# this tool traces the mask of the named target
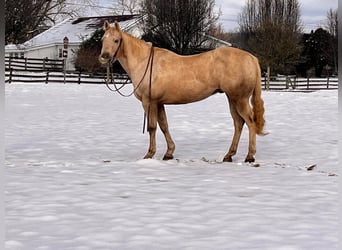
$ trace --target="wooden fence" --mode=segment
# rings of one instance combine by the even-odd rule
[[[19,82],[30,83],[46,83],[44,84],[53,83],[58,83],[95,84],[105,84],[106,74],[99,75],[101,74],[95,75],[78,72],[57,72],[47,71],[37,72],[19,71],[11,70],[5,72],[5,81],[9,83]],[[115,83],[122,84],[131,83],[129,77],[125,74],[114,74],[113,77]]]
[[[266,77],[263,80],[263,84],[262,82],[263,89],[270,90],[315,90],[334,89],[338,89],[338,79],[337,77],[315,78],[298,78],[295,76],[276,76],[278,77],[274,77],[268,84]]]
[[[64,71],[64,61],[62,58],[61,60],[32,58],[21,58],[5,57],[5,82],[10,83],[16,82],[33,83],[66,83],[89,84],[101,84],[105,83],[106,74],[95,74],[83,73],[76,71],[68,72]],[[114,77],[116,83],[130,83],[128,76],[124,74],[115,74]]]
[[[8,71],[12,69],[12,70],[25,71],[30,71],[34,72],[39,71],[55,71],[59,72],[64,70],[64,61],[63,59],[59,60],[50,59],[46,58],[23,58],[5,57],[5,70]]]
[[[64,72],[64,60],[39,59],[31,58],[13,58],[5,57],[5,78],[8,83],[18,82],[33,83],[66,83],[89,84],[101,84],[105,83],[105,75],[97,75],[78,72],[77,71],[71,72]],[[262,87],[266,90],[303,90],[338,89],[338,79],[330,77],[324,78],[298,78],[295,76],[279,76],[271,78],[271,82],[267,82],[265,77],[262,81]],[[124,74],[116,74],[114,77],[116,83],[131,83],[128,76]]]

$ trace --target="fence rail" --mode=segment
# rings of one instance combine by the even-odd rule
[[[5,81],[9,83],[19,82],[30,83],[46,83],[44,84],[53,83],[58,83],[95,84],[104,84],[106,76],[105,74],[101,75],[95,75],[87,74],[79,72],[66,72],[68,73],[60,72],[53,72],[49,71],[41,72],[37,72],[17,71],[11,70],[5,72]],[[131,83],[129,77],[125,74],[114,74],[113,78],[116,83],[122,84]]]
[[[23,58],[5,57],[5,70],[8,71],[11,69],[15,70],[32,71],[63,71],[64,69],[64,60],[59,60],[44,58]]]
[[[78,72],[69,72],[65,73],[61,72],[45,71],[35,72],[16,70],[11,69],[5,72],[5,81],[9,83],[19,82],[32,83],[65,83],[88,84],[101,84],[105,83],[106,74],[100,75],[95,75]],[[311,90],[334,89],[338,89],[338,78],[300,78],[290,79],[282,78],[278,78],[269,82],[269,85],[263,78],[262,85],[263,89],[268,90]],[[114,77],[116,83],[131,83],[128,76],[125,74],[115,74]]]
[[[338,79],[337,77],[315,78],[298,78],[295,76],[281,76],[274,79],[272,79],[268,84],[266,78],[263,79],[263,84],[262,82],[263,89],[270,90],[313,90],[334,89],[338,89]]]
[[[9,83],[17,82],[34,83],[66,83],[89,84],[101,84],[105,83],[105,75],[98,75],[83,73],[77,71],[71,72],[64,72],[64,60],[41,59],[31,58],[15,58],[5,57],[5,81]],[[262,85],[263,89],[270,90],[310,90],[333,89],[338,89],[338,79],[330,77],[324,78],[298,78],[295,76],[278,76],[269,82],[266,81],[266,78],[262,79]],[[128,76],[124,74],[115,74],[114,78],[116,83],[131,83]]]

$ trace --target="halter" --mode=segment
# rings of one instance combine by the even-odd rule
[[[112,60],[114,60],[115,57],[116,59],[116,56],[121,46],[122,40],[122,38],[120,38],[119,41],[119,45],[116,51],[113,56]]]

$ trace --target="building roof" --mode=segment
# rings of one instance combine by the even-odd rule
[[[232,44],[228,42],[217,38],[207,34],[205,34],[206,37],[216,43],[217,46],[222,45],[231,47],[232,45]]]
[[[115,21],[119,22],[122,29],[125,30],[129,29],[133,25],[134,25],[140,20],[141,16],[137,15],[124,15],[120,16],[106,16],[88,17],[70,18],[66,19],[60,23],[41,33],[29,40],[24,43],[21,47],[28,48],[38,47],[45,46],[53,44],[62,44],[64,36],[69,38],[69,44],[78,44],[89,37],[95,30],[102,27],[105,20],[107,20],[111,23]],[[13,49],[13,44],[6,46],[6,49]],[[7,47],[7,46],[12,46],[12,47]]]

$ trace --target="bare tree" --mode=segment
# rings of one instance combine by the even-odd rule
[[[328,13],[327,11],[327,17],[326,22],[324,26],[324,27],[333,37],[337,37],[338,35],[338,9],[332,10],[334,9],[329,9]]]
[[[337,73],[338,65],[338,9],[332,10],[334,9],[330,9],[327,13],[327,18],[324,27],[329,33],[331,37],[330,37],[329,41],[330,45],[330,51],[332,60],[333,72]]]
[[[65,0],[37,0],[33,1],[19,0],[6,0],[5,5],[5,29],[6,43],[22,43],[31,38],[45,28],[46,22],[51,22],[57,13],[61,11],[65,4]]]
[[[241,32],[246,40],[247,49],[249,49],[259,57],[263,70],[270,67],[276,72],[288,73],[289,69],[296,63],[299,58],[301,49],[300,44],[301,25],[299,4],[297,0],[247,0],[246,6],[243,9],[239,17],[240,32]]]
[[[127,14],[131,14],[131,15],[139,13],[141,9],[141,0],[117,0],[117,2],[115,6],[115,9],[114,14],[121,15]]]
[[[19,44],[24,42],[55,24],[69,17],[75,17],[89,13],[89,10],[95,11],[99,3],[94,0],[37,0],[33,1],[21,0],[6,0],[5,5],[5,23],[6,43],[12,43]]]
[[[209,31],[218,20],[218,15],[213,12],[215,1],[213,0],[143,0],[143,12],[147,16],[145,25],[146,29],[144,39],[151,41],[158,46],[170,49],[180,54],[191,54],[201,49],[206,41],[207,40],[203,33],[209,33]]]

